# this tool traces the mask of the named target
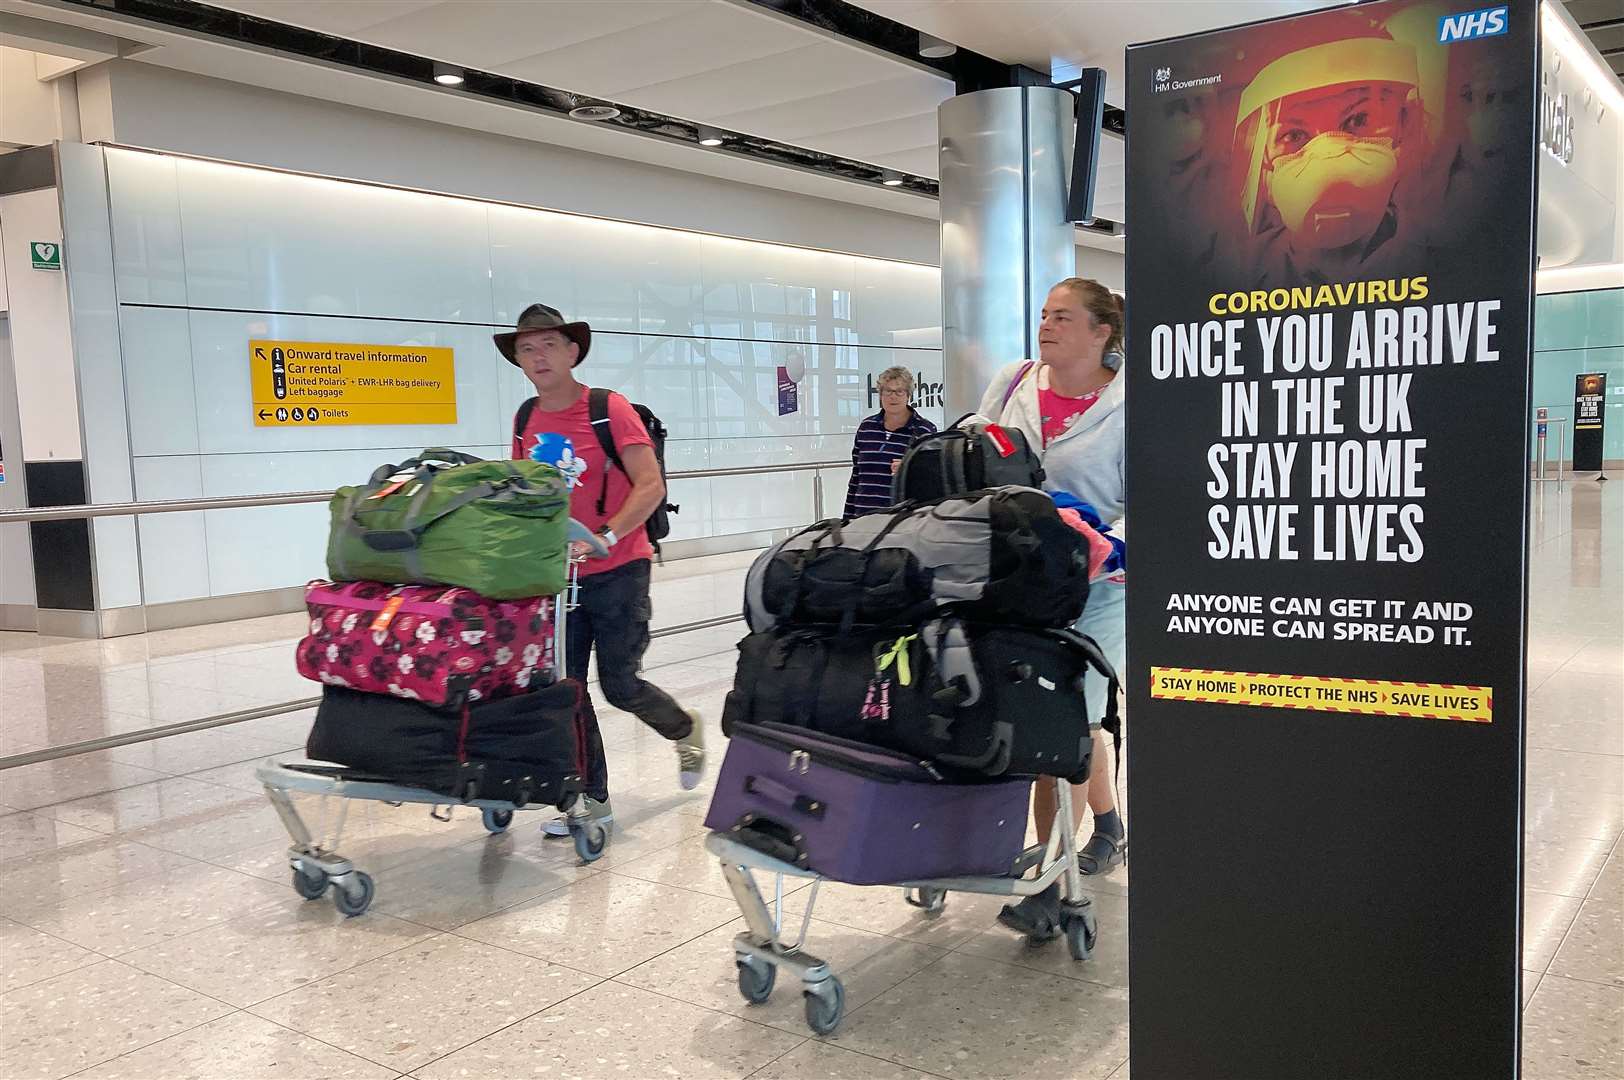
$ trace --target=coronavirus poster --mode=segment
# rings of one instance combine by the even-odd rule
[[[1604,441],[1605,403],[1607,376],[1606,372],[1589,372],[1576,375],[1574,398],[1574,438],[1573,471],[1601,471],[1604,467],[1603,445]]]
[[[1518,1062],[1526,467],[1537,85],[1536,4],[1475,7],[1388,0],[1130,48],[1127,65],[1129,654],[1131,1068],[1136,1079],[1514,1076]]]

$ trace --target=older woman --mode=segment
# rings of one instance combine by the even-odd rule
[[[905,367],[895,366],[884,371],[877,380],[882,411],[863,420],[857,429],[852,457],[853,466],[843,516],[845,520],[884,509],[893,504],[892,492],[893,476],[904,452],[919,437],[937,431],[935,425],[918,414],[910,403],[914,387],[914,377]]]
[[[1121,374],[1124,318],[1120,300],[1098,282],[1073,277],[1057,284],[1047,296],[1039,332],[1039,360],[1009,364],[992,381],[977,412],[983,417],[1023,431],[1030,445],[1041,447],[1048,491],[1067,493],[1091,505],[1117,536],[1125,533],[1123,463],[1125,382]],[[1116,807],[1113,766],[1107,744],[1096,727],[1089,783],[1074,790],[1074,806],[1079,818],[1085,800],[1094,815],[1094,833],[1077,857],[1083,874],[1105,873],[1126,860],[1125,828]],[[1077,629],[1095,639],[1114,668],[1123,669],[1125,648],[1125,575],[1118,569],[1094,583]],[[1059,935],[1059,896],[1057,887],[1004,909],[999,921],[1037,941]],[[1047,842],[1057,804],[1051,785],[1035,785],[1034,816],[1039,839]],[[1090,670],[1084,685],[1093,724],[1104,716],[1106,681]]]

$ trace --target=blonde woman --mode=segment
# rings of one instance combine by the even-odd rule
[[[1090,505],[1118,538],[1125,534],[1123,465],[1125,380],[1122,375],[1124,312],[1119,299],[1097,281],[1071,278],[1057,284],[1047,296],[1039,332],[1039,359],[1007,365],[992,381],[977,412],[982,417],[1023,431],[1030,445],[1041,448],[1047,490],[1069,494]],[[1094,814],[1094,833],[1077,857],[1084,874],[1102,874],[1126,861],[1125,827],[1117,810],[1110,748],[1096,726],[1090,780],[1074,790],[1074,805],[1079,818],[1085,801]],[[1118,672],[1125,663],[1125,572],[1107,563],[1108,573],[1091,585],[1087,607],[1076,628],[1094,639]],[[1059,935],[1059,896],[1057,887],[1004,909],[999,921],[1036,941]],[[1056,805],[1051,784],[1035,784],[1034,817],[1040,840],[1047,841]],[[1092,670],[1086,676],[1085,691],[1094,725],[1104,716],[1106,681]]]

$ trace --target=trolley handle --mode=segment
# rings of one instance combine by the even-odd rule
[[[609,553],[609,548],[598,535],[577,519],[570,518],[566,543],[580,542],[586,544],[589,549],[588,558],[605,558]]]

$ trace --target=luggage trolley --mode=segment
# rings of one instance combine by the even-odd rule
[[[844,1014],[844,986],[826,962],[802,949],[823,875],[767,855],[736,838],[737,833],[713,832],[706,840],[707,849],[722,860],[722,872],[749,928],[734,939],[739,991],[749,1004],[765,1004],[773,990],[778,968],[786,968],[802,980],[806,1022],[815,1034],[829,1035],[839,1026]],[[1096,944],[1098,926],[1091,899],[1083,890],[1075,849],[1071,785],[1055,778],[1058,805],[1048,844],[1030,846],[1017,857],[1008,876],[976,876],[897,882],[883,887],[902,887],[906,902],[934,917],[944,910],[947,892],[965,892],[1022,898],[1038,894],[1057,881],[1062,881],[1061,928],[1072,958],[1086,961]],[[787,876],[812,879],[798,935],[789,943],[783,931],[783,878]],[[761,870],[775,875],[774,899],[769,907],[751,871]]]
[[[255,771],[292,840],[288,855],[295,891],[307,900],[320,898],[331,886],[334,905],[344,916],[358,916],[369,908],[376,889],[371,875],[357,868],[337,850],[347,816],[349,800],[368,800],[400,805],[408,803],[430,805],[432,817],[449,821],[453,805],[479,808],[485,828],[492,834],[505,833],[520,806],[511,801],[485,799],[455,800],[437,791],[394,783],[390,779],[328,763],[271,758]],[[595,861],[604,853],[608,839],[607,829],[590,817],[577,780],[565,783],[557,808],[566,814],[574,847],[584,863]],[[580,559],[570,558],[566,589],[556,597],[553,611],[555,676],[566,670],[567,616],[578,604]],[[323,796],[323,826],[327,796],[339,800],[330,832],[312,832],[290,796],[295,792]],[[590,558],[608,554],[601,540],[575,519],[570,520],[567,542],[581,541],[588,545]],[[528,803],[525,808],[539,808],[552,804]]]

